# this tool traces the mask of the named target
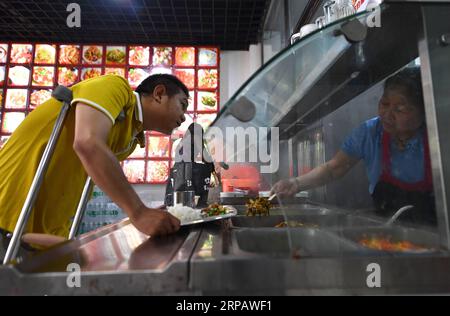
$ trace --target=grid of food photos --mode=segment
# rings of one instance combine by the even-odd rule
[[[206,128],[214,121],[219,111],[219,70],[220,61],[218,47],[194,47],[127,45],[103,45],[32,43],[0,43],[0,149],[6,143],[10,136],[30,112],[50,98],[52,89],[59,84],[69,86],[83,80],[107,74],[116,74],[126,78],[132,88],[136,88],[148,75],[159,73],[167,73],[175,75],[186,84],[190,92],[189,106],[185,121],[171,136],[150,132],[146,133],[146,147],[137,149],[122,165],[129,182],[137,184],[164,184],[168,178],[169,169],[173,164],[174,151],[184,133],[192,122],[196,122]]]

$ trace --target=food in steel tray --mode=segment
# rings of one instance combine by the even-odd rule
[[[122,64],[126,61],[125,60],[126,55],[122,48],[112,48],[114,49],[109,49],[106,54],[106,59],[107,63],[115,63]]]
[[[223,206],[219,204],[215,203],[210,205],[206,208],[202,209],[202,215],[210,217],[211,216],[216,216],[223,215],[227,214],[227,209]]]
[[[60,64],[70,64],[74,65],[79,63],[80,55],[79,47],[78,46],[68,45],[62,45],[60,48],[60,56],[59,60]]]
[[[247,210],[246,215],[249,216],[258,216],[256,215],[263,216],[270,216],[269,212],[272,205],[268,198],[264,197],[258,197],[254,199],[249,199],[249,200],[246,204]]]
[[[366,247],[377,250],[388,251],[423,251],[429,249],[414,244],[408,241],[392,241],[391,238],[381,237],[382,238],[376,237],[372,237],[368,238],[364,238],[359,241],[359,244]]]

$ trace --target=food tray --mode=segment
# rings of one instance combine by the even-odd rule
[[[218,220],[225,219],[233,217],[237,215],[237,209],[232,206],[226,205],[222,206],[227,209],[227,214],[222,215],[205,217],[203,218],[191,221],[183,222],[182,221],[181,226],[185,226],[198,224],[210,222]]]

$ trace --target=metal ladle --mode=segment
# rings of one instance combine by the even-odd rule
[[[384,226],[388,226],[392,225],[397,218],[404,212],[415,207],[412,205],[408,205],[403,207],[402,207],[387,221],[384,225]]]

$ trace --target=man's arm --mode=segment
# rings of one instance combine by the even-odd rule
[[[167,212],[160,210],[150,209],[145,206],[126,178],[117,159],[107,145],[108,136],[112,127],[112,122],[108,117],[99,111],[79,102],[76,106],[76,113],[75,134],[73,147],[85,169],[95,183],[120,207],[125,211],[136,228],[145,234],[152,235],[166,234],[174,232],[179,229],[179,221]]]

